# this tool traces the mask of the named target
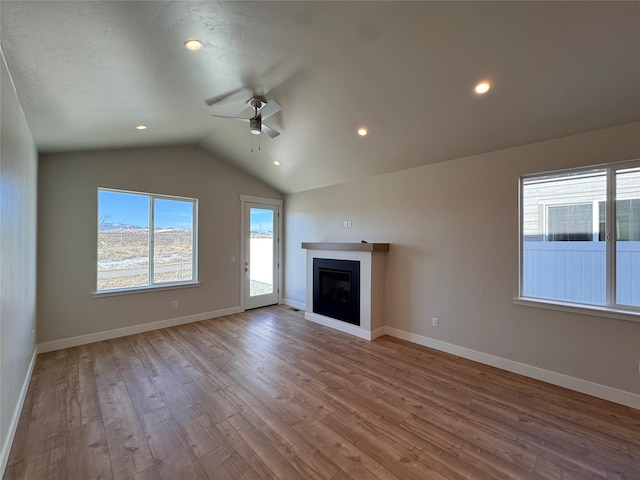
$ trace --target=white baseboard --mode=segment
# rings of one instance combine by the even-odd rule
[[[385,334],[431,348],[481,363],[569,389],[630,407],[640,409],[640,395],[635,394],[599,384],[529,365],[488,354],[409,332],[386,326]]]
[[[306,304],[304,303],[289,299],[285,298],[283,298],[280,302],[284,304],[304,311],[306,310]]]
[[[306,312],[304,316],[305,319],[340,331],[369,341],[375,338],[373,333],[378,332],[377,336],[384,334],[379,332],[380,328],[374,332],[370,332],[360,327],[343,321],[337,320],[310,312]]]
[[[17,428],[28,390],[29,385],[32,374],[34,368],[37,355],[37,347],[33,353],[20,393],[18,400],[15,406],[13,414],[11,418],[7,435],[2,444],[2,449],[0,453],[0,478],[4,478],[5,469],[8,463],[9,456]]]
[[[371,340],[375,339],[383,335],[385,335],[386,329],[387,328],[383,326],[371,332]]]
[[[185,324],[204,320],[243,312],[242,308],[238,306],[220,310],[196,314],[165,320],[100,332],[63,339],[42,343],[37,346],[37,353],[43,353],[62,349],[96,342],[164,328]]]

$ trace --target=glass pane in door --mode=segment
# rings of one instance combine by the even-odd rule
[[[250,263],[249,267],[250,285],[250,297],[261,295],[270,294],[274,291],[273,283],[274,243],[274,211],[269,209],[250,208]]]

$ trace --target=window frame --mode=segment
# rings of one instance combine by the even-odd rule
[[[152,291],[187,288],[200,286],[198,271],[198,221],[199,203],[197,198],[144,192],[103,187],[96,187],[96,234],[95,290],[93,294],[93,298],[140,293]],[[149,206],[148,217],[149,230],[148,243],[149,279],[148,285],[98,290],[98,264],[99,238],[100,206],[99,197],[101,191],[142,196],[147,197]],[[163,200],[187,202],[192,203],[192,240],[191,244],[192,254],[192,276],[190,280],[154,283],[154,242],[155,200]]]
[[[518,297],[514,298],[515,304],[619,319],[640,322],[640,307],[616,303],[616,258],[617,248],[616,227],[617,215],[616,180],[618,171],[634,168],[640,168],[640,159],[633,159],[624,161],[527,174],[520,176],[518,182],[518,254],[519,274]],[[587,173],[596,169],[600,169],[605,171],[606,191],[605,240],[606,305],[581,303],[527,296],[524,295],[524,244],[525,240],[524,227],[524,203],[523,199],[524,183],[528,180],[548,176],[581,173]],[[544,237],[546,242],[547,234],[547,218],[544,222],[545,228]],[[595,209],[594,204],[594,219],[599,214]]]

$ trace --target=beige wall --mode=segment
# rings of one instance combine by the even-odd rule
[[[151,148],[51,154],[41,156],[39,165],[38,270],[38,330],[40,343],[186,316],[240,306],[240,263],[231,263],[230,257],[240,258],[240,194],[282,199],[280,193],[197,147]],[[199,272],[201,287],[98,298],[91,296],[96,287],[97,187],[102,187],[198,198],[199,202]],[[173,299],[179,300],[179,308],[172,308]]]
[[[408,332],[629,392],[640,394],[638,364],[640,357],[640,323],[514,305],[513,299],[518,293],[518,178],[523,174],[640,157],[640,122],[613,128],[412,169],[345,184],[289,195],[285,198],[285,279],[284,298],[305,303],[305,253],[300,247],[301,242],[348,241],[390,242],[392,246],[388,255],[386,290],[386,325]],[[440,327],[430,327],[432,316],[440,317]],[[351,230],[343,228],[344,219],[353,221]]]
[[[29,371],[29,366],[35,350],[35,342],[31,333],[36,327],[36,212],[37,152],[23,113],[3,61],[0,56],[1,71],[0,134],[0,478],[7,459],[13,420],[19,406],[20,395]]]

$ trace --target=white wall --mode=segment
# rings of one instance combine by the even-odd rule
[[[240,263],[231,263],[231,257],[240,258],[240,194],[282,199],[281,193],[213,156],[199,147],[173,147],[109,150],[41,155],[39,164],[38,269],[38,322],[39,344],[117,329],[134,327],[150,323],[229,309],[240,306]],[[199,287],[165,291],[151,291],[130,295],[93,298],[92,293],[96,290],[97,232],[97,187],[191,197],[199,199]],[[172,308],[173,299],[179,300],[179,308]]]
[[[30,361],[34,358],[35,344],[31,331],[36,328],[36,200],[37,178],[37,152],[23,113],[4,63],[4,59],[0,56],[1,71],[0,132],[0,478],[4,470],[22,402],[24,389],[30,373]]]
[[[638,367],[640,356],[640,323],[514,305],[513,300],[518,294],[518,178],[523,174],[591,164],[640,158],[640,122],[607,129],[416,168],[316,190],[288,195],[285,200],[285,275],[284,298],[305,303],[305,254],[300,242],[349,241],[390,242],[391,246],[387,261],[386,300],[386,325],[403,331],[635,394],[640,394]],[[430,327],[432,316],[440,317],[440,327]],[[353,221],[351,230],[343,228],[344,219]]]

